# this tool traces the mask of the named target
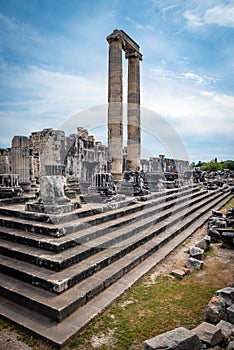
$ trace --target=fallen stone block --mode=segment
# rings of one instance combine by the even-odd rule
[[[228,346],[227,346],[226,350],[234,350],[234,341],[230,341],[232,342],[229,342]]]
[[[207,235],[203,238],[203,239],[196,243],[196,247],[198,247],[204,250],[205,251],[207,251],[209,249],[211,241],[211,237]]]
[[[211,242],[215,242],[214,243],[222,241],[221,240],[221,235],[217,230],[218,227],[214,226],[210,226],[212,227],[209,227],[208,232],[208,234],[211,238]]]
[[[226,287],[220,290],[216,291],[215,295],[221,296],[225,301],[226,306],[231,306],[234,302],[234,287]]]
[[[180,327],[175,329],[159,335],[153,338],[144,341],[144,350],[157,350],[161,349],[170,350],[186,350],[190,349],[197,350],[201,350],[202,348],[202,344],[199,339],[197,335],[194,332],[190,331],[183,327]]]
[[[230,339],[230,337],[234,336],[234,324],[231,323],[224,320],[221,320],[216,326],[220,328],[224,339]]]
[[[225,231],[224,230],[221,234],[221,239],[224,247],[225,247],[229,248],[234,249],[234,229]]]
[[[233,324],[234,324],[234,304],[232,304],[232,305],[228,307],[226,311],[227,313],[227,321]]]
[[[198,247],[194,247],[196,246],[192,247],[191,247],[189,251],[191,257],[195,258],[196,259],[201,260],[202,258],[203,253],[204,255],[204,250]]]
[[[226,218],[229,217],[234,218],[234,207],[230,208],[229,207],[226,211]],[[234,190],[234,187],[233,188]]]
[[[170,274],[165,274],[167,275],[163,275],[163,279],[165,280],[174,281],[175,279],[175,277]]]
[[[221,219],[216,221],[216,226],[218,226],[218,228],[226,228],[227,227],[227,223],[225,219]]]
[[[212,216],[215,217],[221,217],[222,219],[223,215],[221,211],[212,210]]]
[[[183,279],[189,272],[189,270],[187,269],[173,269],[175,270],[171,270],[173,271],[171,272],[173,276],[177,277],[175,278]]]
[[[210,346],[214,346],[218,344],[222,341],[223,338],[222,333],[220,328],[212,324],[206,322],[202,322],[199,326],[193,329],[193,332],[195,332],[201,341],[206,344]]]
[[[223,319],[226,319],[226,309],[225,302],[223,298],[219,296],[216,296],[212,297],[207,306],[205,309],[206,317],[206,319],[212,323],[216,323]]]
[[[189,258],[188,259],[186,265],[188,268],[192,268],[198,270],[202,268],[204,264],[201,260],[196,259],[192,257],[191,257]]]

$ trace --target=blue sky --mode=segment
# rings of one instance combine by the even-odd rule
[[[107,103],[108,69],[108,44],[105,38],[116,28],[125,30],[140,46],[143,57],[141,65],[141,106],[153,113],[142,113],[143,148],[148,149],[150,154],[156,156],[161,153],[181,157],[179,150],[183,144],[190,161],[208,161],[216,157],[220,160],[234,159],[233,144],[234,95],[234,0],[228,0],[100,0],[0,0],[0,147],[10,147],[12,136],[17,135],[29,135],[33,131],[37,131],[47,127],[58,129],[72,120],[75,134],[77,125],[86,127],[105,143],[107,115],[97,116],[84,112]],[[124,97],[126,102],[127,61],[123,57],[124,77]],[[162,120],[165,128],[169,130],[167,139],[161,125]],[[170,140],[174,140],[171,134],[172,129],[175,136],[175,148]],[[174,148],[178,150],[178,154],[173,153]]]

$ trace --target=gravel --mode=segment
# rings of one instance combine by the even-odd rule
[[[17,333],[13,331],[9,331],[5,329],[0,332],[0,349],[3,350],[31,350],[33,349],[18,339],[18,337]]]

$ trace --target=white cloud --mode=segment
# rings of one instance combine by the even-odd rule
[[[214,97],[214,101],[218,103],[228,109],[232,109],[234,114],[234,96],[232,96],[224,94],[218,94],[220,95],[215,95]]]
[[[69,117],[81,110],[89,108],[95,105],[106,103],[104,99],[106,95],[106,83],[100,84],[98,78],[64,74],[32,66],[24,70],[15,67],[7,71],[7,80],[2,72],[0,77],[2,88],[5,92],[7,97],[4,102],[0,103],[0,119],[4,121],[4,127],[1,131],[2,134],[12,132],[13,134],[29,134],[31,131],[40,130],[46,127],[51,127],[56,128]],[[7,96],[7,91],[15,92],[11,96]],[[74,125],[74,133],[75,131],[77,125]],[[20,119],[20,126],[18,122]]]
[[[142,105],[153,110],[165,118],[171,123],[182,137],[191,138],[191,144],[199,139],[206,140],[214,138],[218,135],[222,138],[232,140],[233,138],[233,122],[234,96],[230,95],[224,95],[209,89],[209,85],[205,84],[205,79],[198,79],[197,74],[182,74],[183,79],[178,79],[176,73],[170,74],[160,69],[161,75],[150,73],[144,80],[144,89],[142,93]],[[153,73],[158,73],[157,69]],[[164,77],[169,75],[169,79]]]
[[[232,4],[226,6],[224,5],[219,5],[207,10],[204,15],[203,20],[205,24],[216,24],[220,26],[229,27],[234,27],[234,3],[232,0]]]
[[[192,28],[200,27],[208,25],[213,24],[224,27],[234,27],[234,3],[232,0],[230,4],[225,4],[219,5],[206,9],[203,6],[184,11],[183,15],[186,20],[189,27]]]
[[[151,31],[154,29],[153,26],[146,24],[142,24],[138,23],[131,19],[132,18],[127,17],[126,20],[136,28],[140,30],[146,31],[150,30]]]
[[[189,10],[186,10],[183,15],[186,20],[187,20],[189,28],[190,27],[199,27],[203,25],[202,20],[198,14],[191,13],[193,12]]]
[[[201,93],[201,96],[209,96],[207,97],[212,96],[215,94],[214,92],[206,91],[201,91],[200,95]]]
[[[214,83],[217,79],[215,77],[209,76],[204,75],[204,76],[199,75],[191,71],[187,72],[177,72],[172,70],[168,70],[164,68],[160,67],[156,67],[158,68],[153,68],[151,71],[155,77],[163,79],[175,80],[190,81],[199,85],[208,84]]]
[[[40,44],[44,42],[46,40],[44,36],[38,31],[28,23],[20,21],[19,19],[15,18],[11,18],[7,16],[0,12],[0,28],[2,33],[0,42],[5,45],[12,44],[12,42],[7,43],[9,40],[15,42],[19,45],[19,40],[24,46],[26,42],[31,43]]]

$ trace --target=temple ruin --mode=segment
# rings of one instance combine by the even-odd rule
[[[142,59],[139,46],[123,30],[115,30],[107,38],[109,45],[108,136],[108,148],[82,127],[74,124],[74,134],[66,135],[64,131],[50,128],[32,132],[29,136],[14,136],[10,148],[0,150],[0,316],[59,347],[64,345],[145,274],[177,247],[188,239],[199,226],[209,218],[211,209],[218,209],[233,196],[233,176],[212,179],[212,187],[200,181],[192,182],[188,161],[167,158],[164,154],[148,159],[141,159],[140,106],[140,79],[139,66]],[[128,61],[128,108],[127,147],[123,147],[123,115],[122,50]]]

